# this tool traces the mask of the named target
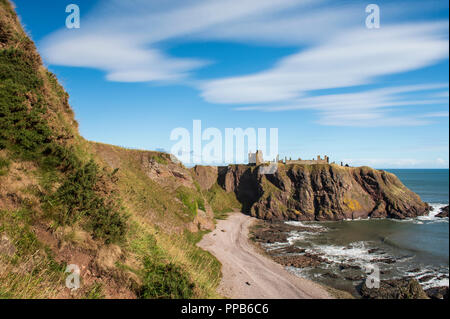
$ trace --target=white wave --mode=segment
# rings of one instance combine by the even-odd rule
[[[440,213],[442,208],[443,208],[449,204],[435,203],[430,203],[430,205],[432,208],[432,209],[427,216],[421,216],[417,217],[417,220],[431,222],[444,222],[448,223],[448,218],[444,218],[436,217],[436,215]]]
[[[448,269],[441,269],[439,270],[428,267],[417,270],[419,271],[404,271],[405,276],[411,276],[417,279],[420,283],[423,289],[427,289],[435,287],[449,286]],[[431,278],[425,281],[420,282],[420,278],[421,279],[426,276],[432,276]]]
[[[305,240],[310,237],[313,236],[317,235],[318,233],[309,232],[305,231],[301,232],[297,231],[292,231],[288,234],[290,235],[287,237],[288,244],[293,245],[296,241]]]
[[[273,243],[264,243],[262,246],[268,251],[270,251],[286,247],[291,245],[287,242],[277,242]]]
[[[427,289],[437,287],[449,286],[449,278],[433,278],[425,282],[421,283],[423,289]]]
[[[406,223],[412,223],[420,225],[424,224],[424,221],[426,224],[435,223],[448,223],[449,221],[448,217],[444,218],[436,217],[437,214],[439,214],[442,208],[448,205],[449,204],[433,203],[428,204],[432,207],[432,209],[427,216],[419,216],[415,218],[397,219],[390,219],[395,222]]]
[[[285,224],[293,226],[309,228],[313,229],[317,229],[322,231],[326,231],[328,229],[325,227],[320,225],[310,224],[305,224],[299,221],[286,221]]]
[[[370,248],[366,246],[367,242],[355,242],[346,247],[342,246],[330,245],[315,245],[313,249],[312,249],[307,252],[318,252],[324,255],[323,257],[327,259],[332,262],[347,262],[351,261],[361,266],[365,265],[374,259],[380,258],[384,258],[389,257],[385,254],[382,255],[374,253],[369,253]]]
[[[291,266],[286,266],[285,269],[291,273],[299,277],[301,277],[305,278],[309,277],[307,272],[308,268],[298,268]]]

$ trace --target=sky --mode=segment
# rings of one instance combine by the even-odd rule
[[[448,2],[443,0],[405,1],[249,0],[64,0],[14,0],[16,9],[25,28],[37,45],[47,67],[56,74],[70,95],[70,102],[80,126],[80,132],[85,139],[132,148],[169,151],[177,141],[169,139],[173,130],[182,127],[193,133],[193,120],[201,120],[202,130],[212,127],[224,132],[226,128],[277,128],[279,157],[308,158],[327,154],[332,161],[383,168],[449,168],[449,31]],[[380,7],[380,27],[368,29],[366,25],[366,8],[372,2]],[[66,23],[68,4],[78,4],[81,15],[79,29],[67,29]]]

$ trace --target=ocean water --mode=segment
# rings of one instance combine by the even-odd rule
[[[448,218],[439,218],[434,216],[449,202],[449,170],[409,170],[389,169],[389,171],[397,175],[404,184],[432,206],[434,210],[427,216],[402,221],[387,219],[359,220],[335,222],[288,222],[291,224],[319,228],[322,232],[292,232],[288,243],[304,248],[307,252],[320,255],[331,262],[318,267],[301,269],[289,268],[292,272],[358,295],[356,287],[367,277],[366,270],[368,266],[375,265],[380,271],[380,280],[412,276],[418,279],[424,289],[449,285],[449,227]]]

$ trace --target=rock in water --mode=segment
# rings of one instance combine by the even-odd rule
[[[261,219],[272,220],[335,220],[366,218],[394,218],[401,219],[415,217],[428,214],[430,206],[422,201],[419,196],[404,186],[394,174],[388,172],[367,167],[343,167],[332,164],[300,165],[289,165],[279,164],[278,169],[274,174],[260,175],[258,166],[234,165],[218,168],[218,183],[228,192],[234,192],[239,200],[243,204],[244,212]]]
[[[425,291],[429,298],[434,299],[448,299],[448,297],[449,287],[432,287],[434,288],[430,288]]]
[[[407,278],[403,279],[399,279],[382,281],[381,280],[379,288],[369,288],[365,285],[364,281],[360,287],[360,292],[363,298],[368,299],[429,299],[427,295],[416,279]]]
[[[445,218],[443,217],[448,217],[449,210],[449,206],[447,204],[447,206],[442,208],[439,214],[436,215],[436,217]]]

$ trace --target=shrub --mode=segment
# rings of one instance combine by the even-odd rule
[[[166,264],[162,262],[153,260],[148,256],[144,258],[144,273],[143,284],[138,293],[138,297],[145,299],[187,299],[193,296],[194,285],[183,271],[182,268],[172,263]]]
[[[109,205],[105,205],[103,199],[97,197],[97,207],[89,212],[88,215],[90,218],[89,224],[89,228],[93,231],[94,237],[102,239],[108,244],[109,243],[118,242],[122,240],[126,232],[127,226],[127,217],[116,208]]]
[[[63,184],[59,187],[55,194],[49,198],[50,202],[64,208],[58,216],[58,220],[62,225],[71,224],[85,216],[89,217],[88,227],[93,233],[96,238],[104,239],[106,243],[119,241],[125,233],[126,229],[126,217],[121,212],[119,208],[110,203],[105,203],[105,200],[96,193],[94,188],[99,179],[98,173],[99,169],[95,162],[91,161],[70,173]]]
[[[44,112],[42,95],[37,90],[44,85],[31,61],[30,63],[25,55],[21,50],[8,49],[0,51],[0,149],[9,148],[17,155],[22,158],[27,160],[39,158],[39,153],[44,145],[50,142],[51,131],[42,118]]]

